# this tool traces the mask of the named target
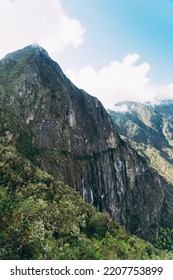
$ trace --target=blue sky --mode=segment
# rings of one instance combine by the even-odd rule
[[[69,52],[69,63],[75,64],[76,59],[77,61],[76,65],[83,66],[91,63],[96,68],[101,67],[105,64],[115,59],[121,60],[125,55],[132,53],[137,53],[141,56],[141,61],[148,61],[152,67],[152,75],[156,81],[165,82],[173,81],[173,1],[167,0],[91,0],[63,0],[62,2],[65,9],[69,15],[78,18],[84,27],[86,27],[86,32],[83,45],[76,52],[73,50],[66,50],[67,55]]]
[[[0,57],[3,57],[6,53],[11,52],[30,44],[37,43],[46,49],[52,58],[58,62],[68,77],[79,87],[100,99],[106,108],[114,108],[114,104],[121,101],[130,100],[144,102],[159,102],[164,99],[173,99],[173,1],[169,0],[32,0],[0,0]]]
[[[135,81],[130,89],[129,98],[124,88],[120,92],[119,97],[116,96],[115,101],[121,101],[127,100],[159,102],[162,99],[173,98],[173,50],[173,1],[167,0],[95,0],[91,1],[85,0],[64,0],[63,3],[65,9],[69,15],[74,16],[79,19],[81,23],[86,29],[83,45],[77,51],[70,49],[66,49],[65,51],[68,62],[64,61],[65,68],[69,67],[76,71],[72,74],[71,71],[67,71],[68,76],[80,87],[86,86],[86,90],[94,94],[93,88],[97,91],[102,90],[91,83],[91,89],[88,85],[89,81],[80,82],[85,79],[79,73],[79,69],[89,65],[97,72],[108,65],[113,61],[117,61],[122,62],[123,58],[130,54],[138,54],[139,58],[135,62],[137,66],[146,62],[150,66],[147,72],[145,72],[141,88],[138,86],[135,88]],[[110,98],[110,102],[106,103],[103,97],[104,93],[101,93],[101,96],[97,95],[107,107],[111,107],[111,103],[114,102],[113,97]],[[110,95],[113,96],[113,90],[106,88],[110,91]],[[86,75],[90,76],[88,71],[84,71]],[[133,95],[133,87],[136,92]],[[115,69],[115,74],[117,73],[118,69]],[[116,90],[116,85],[113,89]]]

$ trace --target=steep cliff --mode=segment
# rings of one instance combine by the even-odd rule
[[[19,152],[23,154],[44,170],[52,174],[57,178],[79,191],[85,200],[92,203],[101,211],[108,211],[114,220],[125,225],[128,230],[151,241],[157,232],[158,223],[166,227],[173,227],[173,188],[143,161],[119,136],[116,132],[110,117],[100,102],[95,98],[74,86],[65,76],[57,63],[52,60],[44,49],[38,46],[30,46],[6,56],[0,63],[0,132],[7,144],[15,145]]]

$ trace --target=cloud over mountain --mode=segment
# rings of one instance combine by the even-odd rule
[[[154,84],[150,76],[151,66],[146,62],[142,63],[138,63],[140,56],[137,54],[128,54],[121,62],[117,61],[113,61],[108,65],[97,71],[94,70],[91,66],[83,67],[77,72],[71,69],[66,70],[66,75],[79,87],[85,90],[91,94],[99,98],[102,102],[106,108],[114,108],[114,104],[118,102],[125,101],[148,102],[157,103],[164,99],[173,99],[173,83],[167,84]]]
[[[75,48],[82,44],[85,31],[80,22],[73,18],[68,17],[65,13],[61,5],[61,0],[36,0],[32,1],[26,0],[0,0],[0,24],[2,28],[0,30],[0,43],[1,47],[0,52],[0,57],[4,56],[8,52],[14,51],[14,50],[25,46],[30,44],[37,43],[44,47],[50,52],[60,51],[64,49],[66,46],[70,45]]]

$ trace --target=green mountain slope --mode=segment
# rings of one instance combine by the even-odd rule
[[[76,191],[65,185],[61,182],[58,182],[50,175],[36,167],[29,161],[20,156],[13,147],[0,144],[0,259],[173,259],[173,254],[156,249],[149,243],[127,233],[124,228],[112,221],[107,213],[99,213],[92,205],[85,202]]]

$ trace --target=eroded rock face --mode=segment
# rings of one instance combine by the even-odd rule
[[[128,230],[149,240],[153,239],[157,231],[158,224],[173,227],[173,187],[168,185],[158,174],[146,165],[133,149],[127,146],[116,132],[110,117],[99,101],[73,85],[64,75],[57,63],[51,60],[46,51],[37,46],[29,46],[4,58],[0,63],[0,89],[2,97],[0,102],[1,112],[0,130],[2,136],[11,135],[8,139],[10,143],[16,145],[19,151],[29,158],[43,169],[51,173],[58,179],[63,181],[80,192],[84,199],[93,204],[101,211],[108,211],[115,220],[125,225]]]

